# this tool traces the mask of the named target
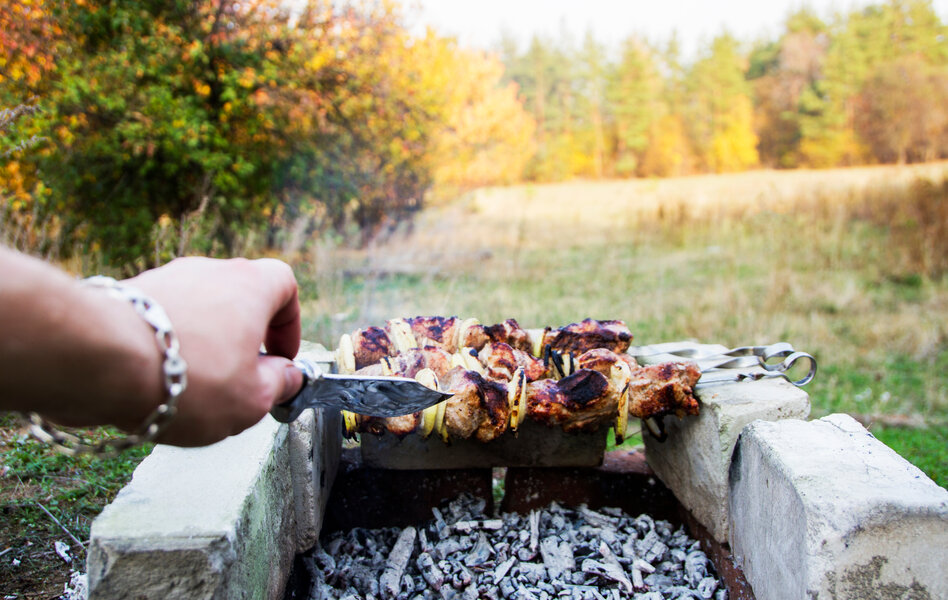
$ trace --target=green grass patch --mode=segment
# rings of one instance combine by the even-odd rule
[[[69,534],[83,542],[88,540],[92,520],[127,482],[136,466],[151,451],[151,445],[132,449],[116,457],[100,458],[87,456],[69,457],[27,436],[21,431],[17,418],[11,414],[0,414],[0,474],[0,550],[12,548],[0,563],[0,593],[21,592],[47,593],[40,583],[47,583],[62,592],[62,582],[68,577],[68,566],[54,554],[52,543],[57,539],[71,546],[70,552],[80,566],[85,559],[85,548],[76,544]],[[110,428],[101,428],[82,432],[93,440],[117,434]],[[46,511],[63,525],[57,524]],[[20,565],[12,565],[15,558]]]
[[[921,429],[891,428],[873,428],[872,432],[875,437],[893,449],[923,471],[940,486],[948,488],[948,426],[935,426]]]

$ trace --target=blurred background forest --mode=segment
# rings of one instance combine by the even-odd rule
[[[503,35],[494,52],[470,50],[434,31],[418,34],[406,26],[406,10],[396,1],[308,2],[292,12],[274,0],[95,1],[13,0],[0,10],[0,95],[3,160],[0,169],[0,240],[49,257],[89,256],[129,273],[191,251],[221,255],[275,252],[289,256],[327,235],[363,243],[431,201],[483,186],[529,181],[674,176],[768,168],[827,167],[930,161],[948,156],[948,47],[945,24],[925,0],[890,0],[825,20],[805,9],[789,15],[774,39],[739,40],[723,32],[683,63],[675,37],[658,41],[631,36],[617,48],[606,48],[589,32],[581,42],[538,35],[527,41]]]

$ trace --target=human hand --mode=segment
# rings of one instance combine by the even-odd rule
[[[300,312],[295,278],[289,266],[277,260],[182,258],[128,280],[128,284],[137,287],[156,300],[165,310],[180,341],[180,354],[188,363],[188,386],[179,398],[177,414],[160,438],[160,442],[184,446],[205,445],[235,434],[256,423],[276,404],[291,398],[302,385],[302,374],[289,360],[297,353],[300,342]],[[268,355],[260,356],[261,343],[265,346]],[[139,424],[147,414],[140,415]]]

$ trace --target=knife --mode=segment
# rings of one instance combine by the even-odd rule
[[[287,423],[294,421],[306,408],[328,408],[345,410],[366,416],[393,417],[414,413],[434,405],[452,396],[452,392],[444,392],[431,389],[413,379],[405,377],[344,375],[324,372],[313,357],[303,354],[294,359],[294,365],[303,372],[303,384],[299,392],[291,399],[272,408],[270,413],[277,421]]]

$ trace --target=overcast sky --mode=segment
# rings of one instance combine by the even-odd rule
[[[513,33],[524,43],[535,33],[558,36],[564,27],[578,44],[590,28],[600,41],[615,48],[617,42],[632,33],[642,34],[651,40],[666,40],[676,29],[685,57],[690,57],[702,42],[706,42],[725,29],[744,41],[776,37],[787,14],[807,5],[827,21],[833,13],[864,6],[871,2],[848,0],[812,0],[808,2],[797,0],[414,0],[418,10],[408,12],[410,22],[421,31],[427,23],[443,34],[456,36],[463,45],[488,48],[495,44],[504,28]],[[934,8],[944,22],[948,16],[948,0],[934,0]]]

